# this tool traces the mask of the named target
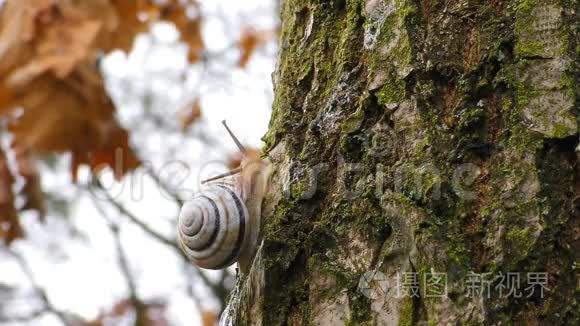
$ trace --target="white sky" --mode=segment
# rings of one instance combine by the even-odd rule
[[[276,47],[274,41],[257,51],[245,70],[234,67],[239,53],[234,51],[222,60],[209,65],[205,72],[197,65],[190,67],[186,63],[187,48],[178,42],[175,28],[169,24],[158,24],[150,34],[139,36],[130,55],[117,52],[110,54],[103,64],[108,86],[118,107],[118,118],[131,132],[131,140],[143,158],[150,160],[155,171],[181,179],[187,171],[180,163],[166,161],[169,157],[180,161],[193,169],[182,186],[186,191],[197,188],[196,168],[209,161],[223,158],[225,153],[234,151],[235,147],[220,123],[224,118],[243,143],[261,147],[260,139],[267,130],[272,94],[270,75],[274,67]],[[22,220],[28,239],[14,243],[13,248],[23,256],[33,269],[35,280],[45,288],[52,303],[62,310],[71,311],[88,319],[94,318],[127,295],[126,284],[119,270],[113,238],[108,228],[88,195],[72,186],[69,173],[69,157],[57,159],[53,167],[42,166],[43,185],[45,192],[56,195],[67,204],[74,202],[67,217],[50,209],[46,224],[40,224],[34,213],[22,214]],[[120,223],[123,249],[130,255],[131,270],[136,277],[140,297],[145,299],[167,298],[170,323],[174,325],[199,325],[199,317],[194,304],[187,296],[187,283],[183,276],[183,266],[173,251],[152,240],[138,228],[119,216],[114,209],[104,203],[111,218]],[[203,34],[208,50],[214,54],[231,45],[244,26],[254,26],[258,29],[269,29],[277,25],[274,0],[202,0],[202,9],[205,20]],[[149,178],[126,178],[122,183],[114,183],[105,175],[104,184],[113,184],[110,191],[138,217],[169,237],[173,237],[178,207],[158,190]],[[162,132],[154,125],[142,119],[142,94],[153,95],[154,102],[150,109],[164,124],[177,126],[177,111],[201,93],[202,121],[194,125],[185,136],[178,132]],[[0,284],[15,286],[23,299],[31,290],[26,278],[16,263],[0,255]],[[0,299],[0,304],[19,313],[34,309],[30,301]],[[203,285],[194,289],[202,298],[204,309],[218,309],[217,302],[208,297]],[[52,315],[31,321],[30,325],[60,325]],[[209,146],[196,138],[200,134],[207,134],[220,143]],[[88,171],[80,171],[80,182],[87,181]],[[219,164],[213,164],[213,170],[204,170],[205,175],[215,172],[215,168],[224,168]],[[126,320],[112,322],[111,325],[131,324]]]

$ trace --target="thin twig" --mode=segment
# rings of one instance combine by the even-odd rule
[[[158,186],[162,188],[165,192],[169,194],[174,201],[180,206],[181,206],[185,203],[184,202],[178,195],[175,191],[171,190],[169,186],[163,181],[160,178],[151,168],[146,168],[146,172],[153,180],[157,185]]]
[[[121,271],[128,285],[129,291],[130,302],[136,310],[146,306],[138,297],[136,288],[137,287],[132,276],[128,261],[128,258],[123,249],[120,239],[119,226],[109,219],[105,210],[97,199],[93,197],[93,202],[95,206],[105,220],[114,238]],[[188,293],[199,311],[201,311],[201,300],[193,290],[191,284],[188,288]],[[188,264],[184,264],[187,271],[192,267]]]
[[[194,291],[194,288],[192,283],[191,282],[192,278],[191,277],[187,277],[188,281],[187,292],[196,306],[196,307],[198,311],[202,311],[202,307],[201,300],[198,296]],[[187,262],[183,265],[184,267],[185,275],[189,275],[189,273],[193,266]]]
[[[0,322],[5,323],[28,323],[35,319],[39,318],[43,315],[49,313],[51,313],[51,311],[45,308],[37,310],[36,310],[26,315],[20,316],[0,316]]]
[[[117,253],[120,269],[128,285],[129,293],[132,301],[137,299],[136,290],[136,285],[132,276],[131,273],[127,257],[124,250],[123,250],[120,238],[119,226],[116,224],[109,218],[107,213],[100,203],[96,198],[92,197],[95,208],[98,210],[101,216],[105,220],[107,225],[110,230],[113,237],[115,241],[115,245]]]
[[[44,308],[39,311],[33,313],[30,319],[34,319],[34,314],[39,316],[43,313],[51,313],[55,315],[64,325],[68,325],[66,314],[55,307],[50,300],[45,289],[40,286],[37,282],[31,269],[26,260],[18,253],[9,248],[4,251],[15,260],[17,261],[21,268],[24,274],[27,278],[31,284],[35,293],[37,293],[44,306]],[[20,317],[16,317],[16,319],[23,319]]]
[[[189,260],[176,242],[166,238],[152,229],[133,214],[120,203],[113,198],[106,190],[98,179],[95,177],[92,184],[104,194],[108,202],[116,208],[120,213],[126,217],[133,223],[141,228],[146,233],[158,241],[173,249],[182,259],[186,264],[190,264]],[[221,285],[211,282],[207,276],[196,268],[193,269],[197,272],[197,274],[204,284],[210,288],[215,297],[219,299],[223,303],[225,302],[225,298],[223,295],[224,290]],[[89,194],[94,195],[89,188]]]
[[[94,177],[93,180],[93,184],[106,198],[109,203],[114,206],[120,213],[128,218],[132,222],[138,226],[146,233],[154,238],[158,241],[163,243],[180,251],[181,251],[177,243],[169,239],[155,231],[145,223],[138,218],[127,209],[120,203],[115,200],[106,190],[98,178]],[[88,192],[91,192],[90,188]]]

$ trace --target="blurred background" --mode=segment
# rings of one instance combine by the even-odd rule
[[[0,0],[0,325],[215,325],[235,280],[236,270],[212,271],[198,269],[186,260],[176,244],[175,224],[181,203],[190,197],[203,178],[231,169],[236,163],[236,147],[220,123],[224,118],[243,144],[260,149],[267,128],[273,96],[271,78],[277,54],[278,2],[269,0]]]

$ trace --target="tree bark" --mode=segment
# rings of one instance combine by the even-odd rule
[[[578,2],[573,0],[445,0],[345,0],[323,1],[285,0],[281,6],[282,21],[279,62],[274,76],[275,97],[266,150],[276,167],[264,206],[263,239],[250,273],[239,279],[223,320],[240,325],[569,325],[578,324],[577,265],[579,251],[580,181],[578,143]],[[548,278],[538,282],[539,274]]]

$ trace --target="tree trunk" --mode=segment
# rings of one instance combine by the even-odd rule
[[[367,0],[304,1],[285,0],[281,6],[282,21],[279,63],[274,75],[275,95],[271,125],[265,140],[275,171],[264,209],[263,241],[250,273],[239,279],[223,319],[238,325],[500,325],[578,325],[577,266],[579,248],[580,182],[578,143],[578,2],[574,0]]]

